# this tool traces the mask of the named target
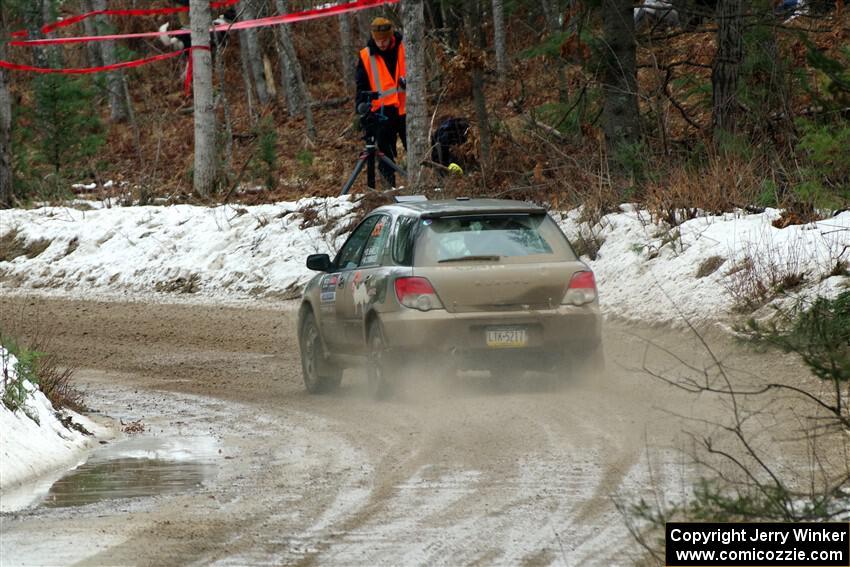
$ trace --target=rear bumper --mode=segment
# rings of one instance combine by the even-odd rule
[[[597,305],[578,307],[565,305],[551,310],[512,312],[490,312],[450,313],[442,309],[425,312],[408,309],[381,315],[385,338],[392,351],[401,352],[455,355],[474,362],[479,366],[483,364],[519,363],[532,366],[552,364],[557,357],[573,353],[590,352],[601,343],[601,317]],[[487,329],[507,327],[526,329],[528,343],[523,347],[495,348],[488,346],[486,336]]]

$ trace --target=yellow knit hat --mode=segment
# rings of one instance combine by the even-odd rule
[[[371,24],[371,34],[374,40],[379,41],[389,39],[393,33],[393,25],[391,21],[382,17],[376,17]]]

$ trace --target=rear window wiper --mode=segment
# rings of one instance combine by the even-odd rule
[[[458,262],[467,261],[497,261],[501,259],[501,256],[495,255],[467,255],[469,256],[464,256],[439,260],[438,263]]]

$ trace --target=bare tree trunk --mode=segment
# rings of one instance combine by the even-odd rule
[[[90,67],[98,67],[103,65],[103,62],[100,49],[98,42],[87,42],[85,45]],[[88,18],[83,21],[84,31],[87,36],[92,36],[97,35],[96,21],[92,18]],[[91,0],[80,0],[80,8],[82,13],[87,13],[93,11]]]
[[[603,119],[603,127],[609,158],[616,155],[622,147],[636,145],[640,140],[640,129],[637,93],[636,54],[634,35],[633,6],[631,0],[603,0],[602,5],[603,32],[605,41],[603,90],[604,94]]]
[[[24,9],[24,16],[29,34],[29,38],[33,39],[42,38],[41,29],[45,23],[44,14],[44,0],[34,0],[28,3]],[[41,46],[33,46],[32,50],[33,56],[33,62],[36,67],[50,67],[47,49]]]
[[[496,60],[496,64],[498,79],[501,82],[505,80],[509,71],[506,43],[505,21],[504,12],[504,0],[492,0],[493,21],[494,29],[494,45]]]
[[[561,24],[560,20],[561,14],[561,5],[560,0],[542,0],[541,4],[546,22],[546,28],[551,33],[556,30],[560,30]]]
[[[737,92],[740,69],[744,53],[743,43],[742,0],[719,0],[717,8],[717,47],[712,72],[713,114],[712,118],[715,134],[722,132],[732,133],[736,130],[738,109]]]
[[[233,136],[231,114],[226,90],[227,86],[225,69],[225,65],[223,53],[219,52],[214,61],[220,87],[218,99],[221,104],[223,110],[224,124],[224,175],[229,178],[232,172],[233,152]]]
[[[255,87],[258,99],[261,105],[265,106],[270,102],[270,98],[265,80],[263,69],[263,55],[258,40],[256,28],[242,30],[239,32],[240,42],[240,48],[248,54],[243,56],[243,61],[247,62],[252,80]],[[252,20],[258,18],[258,10],[255,0],[247,0],[241,4],[243,12],[243,19],[248,20]]]
[[[362,43],[365,45],[369,40],[371,36],[371,21],[373,18],[373,10],[362,10],[357,12],[358,34]]]
[[[122,70],[108,72],[107,77],[107,87],[109,96],[112,122],[126,122],[130,116],[129,103],[126,95],[125,80]],[[113,65],[118,62],[114,41],[104,41],[99,42],[102,60],[105,65]],[[100,14],[97,18],[97,27],[100,35],[110,33],[112,27],[107,16]],[[106,9],[106,0],[93,0],[92,5],[94,9],[99,11]]]
[[[251,78],[250,61],[250,55],[249,50],[240,37],[240,55],[242,70],[242,75],[245,88],[245,94],[248,113],[251,118],[252,125],[257,123],[257,114],[254,107],[254,86]]]
[[[8,81],[8,73],[6,69],[0,68],[0,208],[7,208],[12,206],[13,196],[13,178],[11,154],[11,134],[12,114],[11,99]],[[0,59],[6,60],[6,44],[8,32],[4,12],[0,9]]]
[[[425,40],[423,0],[404,0],[402,7],[406,61],[406,110],[408,183],[416,191],[422,190],[422,177],[423,163],[428,156],[429,142],[429,123],[427,109],[427,74],[425,58]]]
[[[352,33],[351,16],[347,13],[339,16],[340,39],[341,53],[341,74],[344,84],[347,89],[353,89],[355,82],[354,76],[356,61],[355,57],[356,53]]]
[[[304,116],[306,124],[309,141],[315,141],[317,136],[308,93],[303,78],[302,70],[294,47],[288,26],[284,25],[277,26],[278,34],[278,47],[282,70],[281,76],[282,90],[286,93],[287,105],[290,116]],[[288,13],[288,0],[275,0],[278,15],[284,15]]]
[[[470,67],[474,103],[479,130],[480,142],[480,156],[483,166],[489,166],[491,156],[492,136],[486,104],[486,97],[484,91],[484,78],[481,57],[474,57]],[[468,3],[464,15],[466,32],[470,42],[476,48],[482,48],[483,38],[480,5],[480,0],[475,0]]]
[[[559,0],[543,0],[542,5],[548,33],[553,36],[562,32],[561,14],[561,5]],[[569,99],[569,87],[566,74],[566,63],[560,55],[556,56],[557,66],[559,101],[564,104],[568,103]]]
[[[208,0],[190,0],[190,17],[192,50],[189,55],[192,59],[193,71],[192,75],[194,95],[194,141],[195,145],[193,185],[194,193],[206,198],[213,192],[216,174],[215,159],[216,155],[215,142],[215,120],[212,73],[212,56],[210,48],[210,40],[211,14]]]

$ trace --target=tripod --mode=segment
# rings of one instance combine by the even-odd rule
[[[365,166],[367,170],[367,188],[375,190],[375,162],[376,158],[398,173],[406,177],[406,172],[377,148],[375,133],[380,116],[370,111],[365,113],[361,113],[361,125],[365,132],[363,138],[365,142],[365,147],[359,156],[353,172],[342,188],[341,195],[346,195]]]

